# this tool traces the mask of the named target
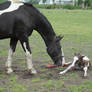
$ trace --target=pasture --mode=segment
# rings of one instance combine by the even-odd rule
[[[26,65],[25,54],[20,45],[20,43],[19,42],[15,53],[13,59],[13,65],[14,73],[10,75],[7,75],[5,71],[5,63],[7,59],[9,44],[9,39],[7,40],[1,40],[0,43],[0,92],[92,92],[92,69],[88,71],[88,76],[87,78],[83,78],[83,72],[81,71],[71,71],[62,76],[58,74],[60,73],[59,72],[63,70],[65,68],[59,67],[60,68],[48,69],[44,67],[49,64],[53,64],[52,60],[50,58],[47,54],[46,51],[46,47],[43,40],[39,34],[38,34],[35,30],[30,38],[30,45],[32,50],[33,60],[34,67],[35,67],[38,73],[37,75],[29,75],[26,70]],[[53,10],[49,10],[41,9],[40,11],[46,16],[51,23],[57,35],[64,35],[64,37],[61,43],[64,50],[66,61],[72,61],[73,54],[76,52],[79,52],[84,54],[88,56],[91,60],[92,62],[92,10],[56,10],[58,9]]]

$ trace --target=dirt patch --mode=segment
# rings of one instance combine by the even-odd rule
[[[52,69],[45,68],[45,65],[47,65],[50,63],[46,62],[45,63],[41,61],[33,61],[35,62],[34,65],[38,73],[36,75],[32,75],[27,72],[26,69],[25,64],[23,65],[17,61],[14,65],[13,63],[13,67],[14,73],[10,75],[8,75],[5,73],[5,69],[4,64],[2,65],[0,65],[0,87],[8,87],[8,83],[14,80],[13,79],[14,75],[16,78],[16,83],[19,83],[20,85],[24,85],[28,87],[29,91],[30,92],[69,92],[68,87],[72,85],[76,85],[76,86],[85,84],[82,82],[86,80],[92,81],[92,72],[90,69],[88,72],[88,76],[85,80],[85,78],[83,78],[83,71],[70,71],[64,75],[63,76],[59,75],[59,72],[63,70],[64,69],[66,69],[61,67],[57,68],[50,68]],[[59,83],[62,83],[62,86],[61,84]],[[61,89],[60,86],[60,84],[61,85]],[[10,90],[12,88],[11,86]],[[56,83],[57,85],[54,84]]]

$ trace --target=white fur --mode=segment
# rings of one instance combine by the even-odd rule
[[[24,44],[23,44],[26,51],[27,62],[27,66],[29,73],[31,71],[32,74],[36,74],[37,73],[33,66],[32,61],[32,54],[29,54],[31,53],[27,50],[26,45],[26,43],[24,41]]]
[[[78,59],[78,57],[76,56],[74,56],[74,59],[71,65],[63,71],[58,74],[62,74],[60,75],[64,74],[73,67],[74,67],[76,62]],[[88,61],[88,65],[85,65],[84,69],[83,67],[84,73],[84,77],[88,76],[87,75],[87,71],[89,66],[89,59],[86,55],[84,58],[83,56],[83,61],[84,59],[87,63]]]
[[[7,68],[7,73],[9,74],[13,72],[12,68]]]
[[[16,10],[21,6],[25,4],[21,3],[17,3],[11,2],[11,5],[9,6],[10,7],[4,10],[0,10],[0,15],[4,14],[2,13],[11,12]],[[12,1],[13,0],[11,0],[11,1]]]
[[[84,58],[83,56],[83,60],[88,61],[89,61],[89,59],[86,55]]]
[[[88,66],[87,68],[87,66],[85,67],[84,68],[84,77],[88,76],[87,75]]]
[[[76,56],[74,56],[74,59],[71,65],[63,71],[58,74],[62,74],[60,75],[64,74],[73,67],[74,67],[76,62],[78,59],[78,57]]]
[[[63,49],[61,49],[63,58],[62,59],[62,65],[66,64],[65,63],[65,59]]]
[[[66,64],[65,59],[63,49],[61,49],[62,53],[62,57],[63,55],[62,60],[62,66],[71,64],[71,62],[67,62]]]
[[[74,56],[74,61],[77,61],[78,59],[78,57],[76,56]]]
[[[9,50],[8,58],[6,64],[7,69],[7,73],[9,73],[13,72],[12,67],[11,69],[12,62],[13,52],[11,48]]]

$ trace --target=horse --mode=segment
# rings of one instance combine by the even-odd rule
[[[22,47],[26,54],[27,64],[27,70],[33,74],[35,74],[37,73],[33,65],[32,60],[32,54],[31,49],[29,43],[29,36],[31,36],[32,32],[35,30],[40,34],[44,41],[45,42],[48,55],[50,56],[52,60],[55,65],[59,66],[63,65],[63,55],[62,48],[60,44],[60,40],[64,37],[62,36],[56,36],[56,34],[53,29],[51,24],[45,16],[36,8],[30,3],[18,2],[14,2],[10,0],[0,4],[0,39],[10,39],[10,46],[8,56],[8,60],[7,58],[6,65],[7,73],[9,74],[13,72],[12,65],[12,58],[14,51],[15,53],[17,43],[19,40]]]

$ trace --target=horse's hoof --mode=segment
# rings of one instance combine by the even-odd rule
[[[37,74],[37,71],[36,70],[28,69],[28,73],[33,74]]]
[[[7,70],[7,74],[11,74],[13,72],[12,68],[8,68]]]
[[[37,73],[36,69],[35,71],[31,71],[31,74],[37,74]]]
[[[86,76],[88,75],[84,75],[84,78],[88,77]]]

